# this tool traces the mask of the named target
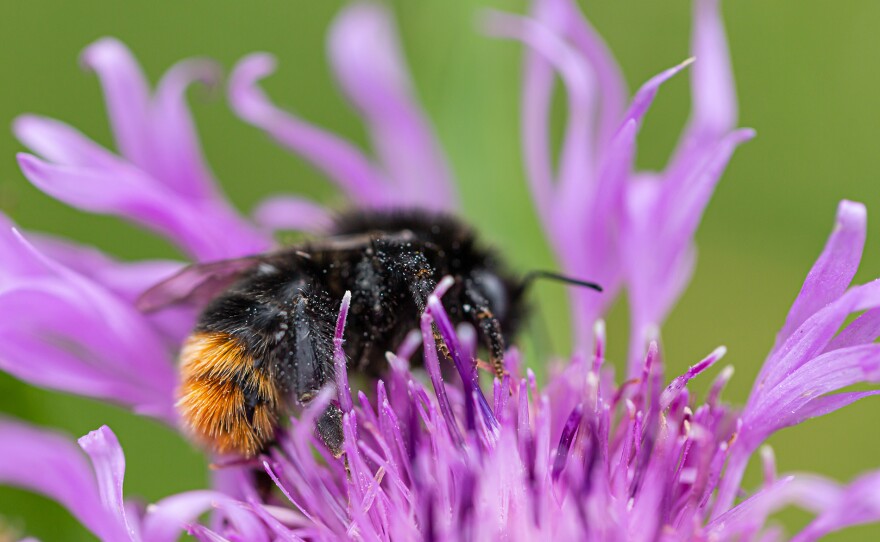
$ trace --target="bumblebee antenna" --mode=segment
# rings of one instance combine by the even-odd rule
[[[537,279],[548,279],[572,285],[593,289],[599,292],[604,290],[599,284],[578,279],[547,270],[533,270],[526,274],[521,283],[521,289],[525,290]]]

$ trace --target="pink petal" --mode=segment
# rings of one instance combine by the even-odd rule
[[[203,490],[182,493],[165,498],[148,507],[143,523],[143,540],[151,542],[173,542],[179,539],[181,532],[194,524],[203,513],[213,510],[219,510],[232,524],[240,540],[259,542],[268,540],[265,529],[256,515],[243,507],[241,503],[220,492]]]
[[[40,430],[12,420],[0,418],[0,483],[12,485],[40,493],[64,506],[87,528],[102,540],[113,541],[115,535],[124,533],[103,506],[92,470],[79,449],[67,438],[60,435]]]
[[[752,392],[750,403],[765,395],[791,373],[826,349],[833,336],[851,313],[880,307],[880,279],[870,283],[852,288],[835,301],[815,313],[808,319],[776,350],[770,355],[762,368]]]
[[[127,533],[126,539],[134,540],[140,540],[135,530],[129,523],[125,511],[125,506],[123,498],[123,483],[125,471],[125,460],[123,452],[115,435],[106,425],[78,439],[79,445],[90,457],[97,480],[102,505],[109,517],[113,518],[118,526],[120,533]]]
[[[111,152],[91,140],[74,128],[62,122],[49,118],[36,115],[21,115],[14,120],[13,131],[18,140],[23,144],[47,159],[62,165],[71,165],[94,168],[115,168],[122,167],[124,162]]]
[[[198,137],[186,99],[186,91],[195,81],[214,87],[220,80],[220,68],[212,61],[197,59],[181,61],[165,73],[156,90],[152,105],[151,118],[155,132],[156,154],[145,169],[163,182],[172,186],[177,193],[184,197],[196,199],[219,199],[218,188],[204,159]]]
[[[809,510],[820,510],[840,499],[841,489],[835,484],[824,479],[805,476],[788,476],[761,490],[732,509],[712,520],[706,527],[705,536],[710,540],[737,540],[742,534],[752,534],[764,524],[767,517],[776,511],[790,504],[797,504]]]
[[[791,538],[792,542],[806,542],[816,540],[830,533],[852,526],[880,521],[880,472],[874,471],[859,478],[841,491],[837,500],[833,505],[826,506],[821,514],[801,532]]]
[[[4,370],[37,384],[119,401],[158,416],[174,420],[173,395],[176,379],[166,344],[144,318],[133,306],[89,279],[44,256],[14,231],[0,232],[0,252],[14,256],[24,273],[11,273],[0,282],[0,308],[5,315],[0,321],[0,333],[6,346],[0,361]]]
[[[693,237],[708,203],[735,150],[741,144],[750,140],[756,135],[752,129],[741,129],[732,132],[721,139],[707,155],[700,168],[696,169],[685,176],[681,190],[666,190],[661,204],[666,217],[664,231],[673,247],[689,244]]]
[[[492,35],[516,39],[523,42],[533,51],[534,59],[528,61],[524,85],[524,151],[535,197],[546,223],[550,217],[552,200],[575,202],[583,201],[585,192],[595,181],[591,128],[593,117],[592,109],[595,99],[591,72],[581,56],[545,26],[531,19],[500,13],[491,13],[488,22],[488,30]],[[549,161],[547,130],[553,75],[544,62],[550,63],[564,80],[568,96],[568,117],[558,172],[559,183],[565,188],[565,197],[552,195],[552,166]],[[540,14],[543,19],[553,14]]]
[[[367,121],[373,143],[388,176],[396,185],[399,191],[394,196],[393,203],[403,206],[415,206],[439,210],[450,210],[457,206],[454,189],[447,163],[425,114],[417,104],[390,13],[382,5],[369,3],[354,3],[340,13],[333,24],[328,38],[330,58],[339,82],[349,98],[360,110]]]
[[[333,219],[330,213],[326,208],[304,199],[288,196],[275,196],[263,200],[253,212],[254,221],[260,226],[269,230],[290,230],[314,233],[320,233],[328,231],[332,224]]]
[[[149,287],[179,271],[185,265],[179,262],[164,260],[149,260],[134,262],[123,262],[114,260],[95,248],[74,243],[54,236],[31,233],[27,236],[40,252],[81,275],[87,276],[115,293],[125,300],[132,302]]]
[[[259,81],[275,71],[275,59],[267,54],[252,54],[241,60],[234,69],[229,81],[229,98],[231,106],[242,119],[264,130],[281,144],[302,156],[327,175],[355,201],[361,205],[375,207],[389,204],[388,184],[370,161],[350,143],[336,136],[283,111],[272,104],[258,85]]]
[[[811,418],[823,416],[847,406],[862,399],[880,394],[880,390],[874,390],[865,392],[846,392],[814,398],[794,412],[785,414],[780,423],[786,426],[792,426],[797,425]]]
[[[103,88],[109,117],[120,153],[133,163],[147,170],[155,155],[150,119],[149,92],[147,82],[136,60],[126,46],[114,38],[102,38],[86,48],[81,55],[82,64],[97,73]]]
[[[822,253],[816,261],[806,278],[800,292],[790,310],[784,326],[777,335],[774,351],[780,347],[791,334],[813,314],[839,297],[848,287],[858,268],[861,259],[866,233],[867,212],[863,204],[843,200],[839,205],[834,228]]]
[[[686,60],[675,66],[666,70],[651,78],[639,88],[632,100],[623,118],[622,125],[631,120],[635,120],[640,126],[644,116],[646,114],[663,83],[667,81],[684,69],[688,67],[693,63],[694,59],[692,58]]]
[[[720,0],[696,0],[694,4],[694,17],[692,41],[691,47],[693,56],[697,59],[692,78],[693,114],[689,130],[694,138],[721,137],[737,125],[737,99],[725,32],[720,11]]]
[[[763,393],[759,400],[749,403],[744,416],[743,438],[762,438],[781,427],[789,417],[800,417],[797,413],[801,408],[810,405],[809,415],[817,415],[830,412],[824,408],[816,409],[816,404],[810,402],[823,395],[855,384],[880,381],[880,344],[868,344],[839,349],[823,354],[804,363],[778,383]],[[835,405],[844,406],[849,403],[837,401],[833,403],[824,403],[825,408]],[[754,431],[757,435],[746,435],[746,430],[750,433]]]
[[[838,333],[830,342],[825,349],[825,351],[830,351],[845,347],[874,342],[880,335],[880,308],[875,308],[867,311],[858,317],[850,324]]]
[[[600,98],[599,121],[597,142],[601,151],[621,125],[621,119],[628,95],[627,86],[620,68],[605,43],[588,21],[574,0],[544,0],[561,2],[565,15],[562,19],[565,23],[565,32],[569,40],[583,55],[594,71]]]
[[[25,176],[42,191],[74,207],[91,212],[115,215],[137,223],[164,235],[199,259],[220,259],[258,252],[267,248],[268,243],[253,232],[225,209],[209,205],[198,205],[187,201],[139,170],[124,164],[116,169],[58,165],[49,163],[27,154],[18,154],[19,164]],[[194,216],[201,217],[200,221],[193,220]]]

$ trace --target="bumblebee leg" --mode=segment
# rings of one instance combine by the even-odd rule
[[[355,267],[349,318],[355,329],[368,330],[361,333],[353,333],[346,337],[347,350],[360,356],[350,360],[350,365],[358,371],[378,375],[383,365],[385,350],[392,346],[385,341],[377,342],[376,337],[386,337],[393,334],[398,321],[398,313],[396,309],[399,303],[389,288],[390,279],[372,248],[365,252]],[[378,358],[380,363],[375,363]]]
[[[497,377],[502,378],[505,373],[504,362],[505,343],[501,328],[500,322],[490,310],[488,301],[478,290],[471,279],[466,279],[465,284],[465,295],[469,302],[465,311],[480,331],[489,353],[490,362]]]
[[[338,458],[343,455],[344,432],[343,431],[342,420],[343,414],[340,408],[336,405],[331,403],[323,413],[317,422],[317,431],[319,436],[330,451],[334,457]]]
[[[389,279],[406,286],[420,314],[425,311],[428,298],[436,287],[435,271],[422,252],[413,248],[411,243],[405,241],[389,240],[378,240],[373,243],[379,264]]]
[[[332,316],[326,296],[303,290],[294,302],[293,311],[294,353],[293,379],[292,386],[297,400],[301,403],[306,404],[311,401],[324,385],[333,379]],[[337,405],[331,403],[318,419],[316,429],[319,436],[335,457],[341,456],[343,440],[342,413]]]

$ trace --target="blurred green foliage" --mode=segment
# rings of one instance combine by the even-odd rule
[[[877,185],[880,103],[877,99],[880,4],[874,0],[852,0],[831,4],[818,0],[738,0],[724,5],[741,107],[741,125],[756,128],[759,137],[738,151],[706,214],[698,235],[699,261],[693,282],[662,332],[670,372],[676,373],[721,343],[729,347],[727,360],[738,368],[727,398],[742,402],[801,282],[829,233],[838,199],[862,200],[874,214],[880,209]],[[109,147],[111,140],[96,79],[78,69],[77,52],[96,38],[112,34],[130,45],[153,81],[177,59],[209,55],[229,69],[239,57],[259,49],[277,54],[281,71],[265,84],[277,102],[359,143],[367,144],[362,125],[335,89],[324,54],[325,29],[342,2],[220,0],[201,2],[84,0],[79,2],[0,2],[0,122],[6,126],[21,112],[35,112],[65,120]],[[409,1],[394,2],[415,84],[456,172],[467,216],[504,249],[518,268],[553,265],[528,197],[520,160],[518,115],[520,46],[483,37],[478,27],[479,10],[488,3],[479,0]],[[177,491],[203,487],[208,475],[201,454],[173,432],[153,422],[89,400],[42,391],[0,375],[0,412],[78,436],[105,423],[114,428],[127,454],[126,494],[151,501]],[[207,155],[229,197],[245,212],[269,193],[294,191],[328,202],[339,202],[320,175],[232,115],[221,96],[194,92],[192,103]],[[124,259],[177,256],[169,244],[117,220],[78,213],[37,192],[19,173],[13,157],[21,148],[7,130],[0,132],[0,208],[25,228],[60,234],[92,244]],[[585,3],[586,12],[617,54],[631,88],[689,56],[690,2],[621,0]],[[844,481],[880,464],[880,438],[875,423],[880,404],[869,400],[772,438],[781,471],[814,470]],[[58,505],[23,491],[1,488],[0,524],[48,540],[90,540],[89,535]],[[662,167],[686,118],[689,105],[686,74],[664,86],[640,137],[639,164],[647,168]],[[540,318],[546,321],[558,350],[568,341],[563,290],[555,285],[540,286]],[[626,352],[626,315],[618,306],[609,317],[610,355],[619,364]],[[859,281],[880,276],[878,228],[872,222]],[[832,537],[839,541],[878,538],[880,529],[871,526]],[[804,513],[785,512],[779,517],[791,529],[808,520]],[[494,6],[523,12],[526,3],[495,1]]]

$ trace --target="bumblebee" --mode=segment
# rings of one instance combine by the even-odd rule
[[[473,324],[496,372],[502,374],[505,339],[514,336],[523,315],[523,294],[531,277],[517,281],[494,251],[480,244],[472,229],[454,217],[421,211],[349,213],[338,217],[329,236],[256,256],[191,266],[146,292],[139,301],[142,310],[154,310],[171,302],[195,302],[205,306],[195,328],[185,342],[180,357],[181,384],[177,408],[194,436],[217,452],[253,457],[273,440],[279,419],[295,405],[306,405],[325,384],[334,380],[333,335],[340,302],[346,291],[352,291],[344,344],[349,369],[377,377],[385,367],[385,352],[394,349],[411,329],[417,328],[428,299],[441,277],[452,276],[455,282],[444,296],[444,305],[453,321]],[[334,455],[340,455],[343,439],[340,409],[332,404],[318,420],[317,433]],[[546,272],[537,273],[575,282]]]

